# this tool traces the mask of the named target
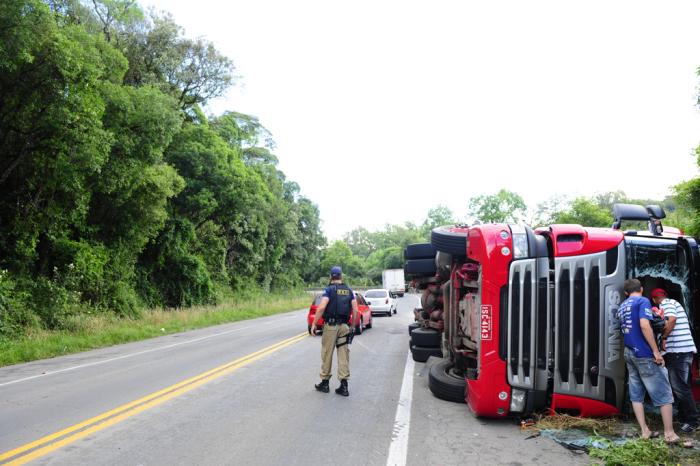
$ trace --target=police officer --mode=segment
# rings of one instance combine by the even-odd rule
[[[320,376],[322,381],[314,386],[317,390],[325,393],[329,393],[329,381],[331,373],[334,348],[337,349],[338,365],[337,375],[341,385],[335,391],[338,395],[349,396],[348,388],[349,368],[349,355],[348,338],[355,329],[347,322],[355,322],[357,318],[358,308],[354,293],[349,287],[342,282],[342,269],[338,266],[333,266],[330,272],[331,276],[329,286],[324,289],[322,299],[311,327],[311,333],[315,335],[317,322],[323,317],[325,322],[323,330],[321,356],[322,361]]]

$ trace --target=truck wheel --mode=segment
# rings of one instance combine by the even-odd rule
[[[404,256],[406,260],[412,259],[416,259],[435,258],[436,251],[431,243],[419,243],[417,244],[411,244],[407,246],[404,252]]]
[[[363,331],[362,326],[362,319],[360,319],[360,321],[359,325],[355,327],[355,334],[357,335],[361,335]]]
[[[367,323],[365,329],[369,329],[372,328],[372,319],[370,315],[369,323]]]
[[[442,357],[442,352],[440,348],[427,348],[415,345],[411,345],[411,349],[413,360],[417,362],[426,362],[430,356]]]
[[[429,387],[431,391],[436,397],[447,401],[451,401],[459,403],[465,403],[466,379],[458,376],[451,372],[452,364],[449,360],[444,360],[431,365],[429,373]]]
[[[431,243],[435,248],[438,251],[449,253],[454,255],[463,256],[467,256],[467,239],[468,231],[467,227],[448,226],[434,228],[431,233]]]
[[[411,334],[413,342],[417,346],[431,348],[439,348],[441,345],[442,336],[439,331],[431,328],[416,328]]]
[[[412,333],[415,329],[420,328],[422,327],[420,323],[416,322],[409,324],[408,327],[409,335],[412,335]]]
[[[429,259],[417,259],[407,260],[404,265],[404,270],[407,275],[413,275],[430,276],[435,275],[436,271],[435,261],[433,257]]]

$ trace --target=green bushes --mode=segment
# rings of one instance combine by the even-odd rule
[[[0,270],[0,337],[15,336],[23,332],[25,328],[36,327],[39,325],[38,317],[31,311],[28,305],[28,300],[30,296],[29,292],[17,288],[15,281],[11,278],[6,270]]]
[[[107,23],[94,11],[106,7],[102,2],[44,2],[40,0],[7,0],[0,11],[0,47],[0,269],[4,270],[0,288],[0,335],[17,335],[24,329],[65,329],[96,313],[135,318],[144,306],[180,307],[215,303],[232,291],[246,288],[268,290],[298,286],[318,261],[323,243],[318,210],[278,168],[271,136],[256,118],[231,111],[219,117],[206,117],[199,106],[222,94],[232,82],[233,64],[206,41],[186,39],[168,14],[146,13],[130,1]]]

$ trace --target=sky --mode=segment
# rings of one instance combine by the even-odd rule
[[[332,240],[359,226],[375,231],[387,224],[423,221],[430,207],[447,205],[458,218],[466,218],[469,198],[504,188],[520,194],[531,208],[557,194],[571,197],[620,190],[636,198],[663,198],[674,184],[699,175],[694,149],[700,142],[700,114],[696,106],[700,63],[700,1],[539,1],[289,0],[142,0],[140,4],[171,12],[188,37],[204,37],[235,62],[238,79],[228,94],[209,103],[207,111],[215,115],[230,110],[256,115],[274,137],[281,170],[301,187],[301,193],[319,206],[324,233]]]

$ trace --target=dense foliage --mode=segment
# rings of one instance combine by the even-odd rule
[[[245,288],[286,289],[314,279],[325,240],[321,233],[318,208],[278,169],[271,136],[254,117],[233,112],[207,118],[199,108],[210,99],[219,96],[233,83],[233,64],[206,41],[187,39],[169,15],[142,11],[133,0],[5,0],[0,15],[0,337],[31,326],[64,327],[77,313],[106,312],[134,316],[142,306],[182,306],[215,302],[223,294]]]

